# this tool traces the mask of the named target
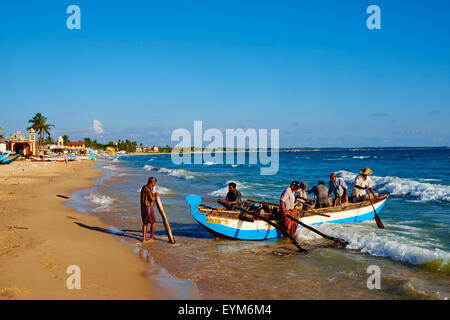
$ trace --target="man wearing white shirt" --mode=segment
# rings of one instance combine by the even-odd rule
[[[377,198],[373,190],[374,185],[369,175],[373,173],[372,169],[367,168],[363,168],[360,172],[361,174],[356,177],[353,189],[352,190],[350,201],[351,202],[355,203],[356,202],[361,202],[367,200],[368,198],[367,190],[371,191],[375,198]]]

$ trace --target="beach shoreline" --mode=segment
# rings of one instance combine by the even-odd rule
[[[69,200],[57,195],[70,196],[73,191],[92,187],[95,183],[94,179],[102,176],[102,171],[92,167],[93,161],[81,161],[65,163],[56,162],[34,163],[30,161],[18,161],[7,166],[0,166],[0,299],[160,299],[150,280],[146,263],[137,258],[128,244],[119,241],[109,233],[109,226],[103,223],[95,216],[81,213],[63,203]],[[68,289],[66,282],[71,273],[66,273],[67,268],[72,265],[80,266],[81,289]]]

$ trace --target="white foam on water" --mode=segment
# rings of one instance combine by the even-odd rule
[[[126,176],[135,175],[137,174],[125,173],[121,173],[117,175],[120,177],[121,176]]]
[[[361,156],[354,156],[351,158],[356,159],[375,159],[378,157],[376,156],[363,155]]]
[[[105,165],[107,166],[103,166],[103,168],[108,170],[115,171],[116,171],[120,168],[116,165]]]
[[[418,180],[426,182],[432,181],[436,182],[438,181],[442,181],[441,179],[427,178],[421,178]]]
[[[394,195],[410,195],[426,201],[438,200],[445,201],[450,201],[450,186],[420,182],[410,179],[391,176],[382,177],[374,176],[370,176],[373,182],[378,185],[382,185],[379,190],[383,192],[388,192]],[[353,183],[357,175],[355,173],[343,170],[337,172],[339,177],[341,177],[347,182]]]
[[[396,261],[406,262],[411,264],[418,265],[427,263],[438,260],[442,260],[441,267],[447,266],[450,258],[450,253],[437,248],[432,249],[421,246],[426,244],[426,242],[419,242],[408,237],[384,230],[382,233],[374,231],[371,225],[373,221],[363,223],[355,224],[323,224],[319,226],[313,226],[318,230],[330,236],[341,238],[349,242],[347,249],[353,249],[373,256],[386,257]],[[304,228],[300,228],[296,234],[296,238],[300,240],[312,240],[321,238],[320,236]]]
[[[168,174],[169,176],[173,176],[182,179],[189,180],[194,178],[194,176],[192,172],[182,169],[176,169],[160,168],[149,165],[144,165],[144,169],[149,171],[153,170],[159,172]]]
[[[114,201],[115,200],[108,196],[92,193],[91,193],[84,197],[84,199],[91,201],[91,202],[99,205],[98,207],[93,210],[93,211],[98,212],[109,211],[111,205]]]
[[[176,194],[175,192],[168,188],[162,186],[156,185],[154,189],[155,193],[157,191],[158,193],[162,195],[167,194]],[[141,191],[141,189],[138,189],[137,192],[140,193]]]
[[[206,161],[208,162],[204,162],[203,165],[209,165],[207,166],[211,165],[215,165],[216,163],[212,161]]]
[[[224,197],[227,195],[228,191],[228,184],[232,182],[236,183],[236,188],[239,190],[248,188],[248,186],[244,183],[242,183],[236,180],[228,180],[224,185],[224,187],[217,190],[213,191],[208,194],[209,195],[217,197]]]

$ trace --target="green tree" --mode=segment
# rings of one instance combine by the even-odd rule
[[[0,135],[0,140],[3,140],[4,138],[4,137],[1,133]],[[3,131],[3,129],[4,128],[0,127],[0,131]]]
[[[52,124],[48,124],[47,121],[47,117],[44,116],[40,113],[36,113],[36,115],[31,119],[28,122],[33,124],[31,126],[27,128],[27,130],[34,129],[39,137],[38,142],[39,145],[42,145],[44,141],[44,137],[47,135],[50,135],[50,131],[52,127],[56,127]]]
[[[84,140],[86,147],[90,147],[92,146],[92,142],[90,138],[86,137],[88,138],[84,138]]]
[[[70,144],[70,140],[68,136],[66,135],[64,135],[62,136],[64,145],[68,144],[69,142]]]
[[[45,145],[50,145],[55,143],[55,142],[50,135],[48,135],[45,140],[45,142],[44,140]]]

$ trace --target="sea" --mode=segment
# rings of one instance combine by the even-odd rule
[[[260,175],[260,164],[220,164],[207,160],[201,164],[174,164],[170,154],[133,155],[99,159],[95,166],[105,172],[92,188],[75,191],[69,204],[84,213],[97,216],[110,227],[105,231],[86,226],[95,232],[107,232],[128,243],[137,256],[148,264],[148,278],[159,286],[161,295],[169,299],[449,299],[450,292],[450,150],[443,148],[421,149],[288,151],[279,153],[279,172],[274,175]],[[312,248],[305,254],[289,253],[275,254],[279,248],[296,248],[286,239],[254,241],[218,240],[197,223],[190,213],[185,197],[191,194],[201,195],[204,204],[215,205],[217,199],[226,197],[228,182],[235,182],[244,199],[250,198],[278,202],[282,192],[293,180],[306,181],[310,187],[323,180],[327,186],[331,171],[344,179],[351,190],[355,177],[364,166],[371,169],[376,192],[391,194],[379,215],[386,229],[378,229],[374,220],[352,224],[324,224],[317,227],[322,232],[350,242],[346,249],[338,249],[327,246],[328,241],[305,229],[300,229],[295,236],[302,245]],[[139,193],[151,175],[157,178],[157,187],[176,241],[175,246],[169,243],[160,217],[155,207],[157,221],[155,241],[141,245],[141,225]],[[378,272],[380,286],[374,286],[374,270]]]

